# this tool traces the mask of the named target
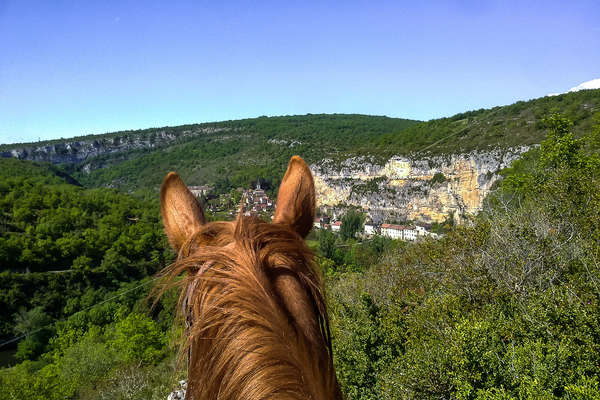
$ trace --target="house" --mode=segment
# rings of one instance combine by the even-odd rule
[[[376,234],[375,226],[372,224],[365,224],[364,227],[364,231],[365,235],[370,236],[372,236]]]
[[[420,236],[428,236],[433,238],[436,239],[440,238],[440,235],[437,234],[429,231],[424,227],[416,225],[417,235]]]
[[[402,239],[406,241],[412,241],[416,240],[418,233],[418,232],[414,226],[406,226],[408,227],[404,227],[403,232]]]
[[[272,211],[274,208],[274,203],[260,186],[260,181],[254,190],[253,189],[249,189],[244,192],[245,202],[246,207],[245,208],[255,213]]]
[[[388,224],[382,224],[381,229],[381,235],[384,236],[394,239],[403,239],[403,233],[404,227],[400,225]]]
[[[202,186],[189,186],[188,188],[193,195],[197,197],[199,197],[202,195],[206,195],[212,191],[213,187],[205,185],[200,185]]]
[[[406,226],[390,224],[382,224],[381,229],[381,235],[389,237],[393,239],[398,239],[408,241],[415,241],[418,235],[418,231],[415,226]]]
[[[319,229],[321,228],[321,219],[319,218],[315,218],[313,222],[313,227]]]
[[[331,225],[331,230],[335,232],[340,230],[341,229],[342,221],[337,221],[332,224]]]

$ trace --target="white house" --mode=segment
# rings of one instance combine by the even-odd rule
[[[376,233],[374,225],[370,224],[365,224],[364,227],[364,231],[365,235],[370,236],[375,235]]]
[[[387,224],[382,224],[381,229],[381,235],[389,237],[393,239],[403,239],[403,231],[404,227],[399,225]]]
[[[389,237],[393,239],[398,239],[408,241],[412,241],[416,240],[418,233],[416,228],[412,226],[406,226],[390,224],[382,224],[381,229],[381,235]]]
[[[428,232],[425,227],[419,226],[418,225],[414,228],[416,228],[417,234],[419,236],[426,236]]]
[[[193,195],[197,197],[202,196],[200,195],[205,195],[210,192],[214,189],[210,186],[202,185],[204,186],[189,186],[188,188]]]
[[[407,226],[409,227],[404,227],[403,232],[402,239],[406,241],[412,241],[416,240],[418,233],[418,231],[412,226]]]
[[[341,227],[342,223],[341,221],[337,221],[332,224],[331,223],[331,227],[332,231],[339,231]]]
[[[320,229],[321,227],[321,219],[319,218],[315,218],[313,222],[314,229],[315,228]]]

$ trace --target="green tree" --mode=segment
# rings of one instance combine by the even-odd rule
[[[342,219],[342,225],[340,229],[340,234],[344,240],[355,238],[357,233],[363,231],[364,214],[359,212],[355,210],[349,210]]]
[[[162,349],[165,343],[165,339],[164,335],[153,320],[143,314],[131,313],[124,319],[118,322],[115,327],[115,334],[114,338],[110,343],[112,348],[127,361],[138,362],[146,364],[150,364],[159,360],[162,354]]]
[[[541,167],[546,168],[577,167],[582,161],[581,154],[582,140],[575,138],[571,132],[573,124],[568,118],[555,112],[543,121],[548,127],[548,131],[546,139],[541,143],[540,162]]]
[[[336,235],[330,231],[326,229],[322,229],[318,231],[319,248],[322,255],[327,258],[331,259],[335,259],[336,243]]]
[[[14,333],[18,335],[27,335],[24,340],[19,342],[17,351],[15,357],[21,360],[34,359],[44,352],[49,339],[52,335],[54,331],[51,324],[53,319],[44,312],[43,307],[39,306],[27,311],[21,310],[15,317]]]

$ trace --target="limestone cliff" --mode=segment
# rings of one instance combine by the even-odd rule
[[[314,175],[319,205],[332,207],[357,206],[361,208],[376,222],[395,220],[412,220],[427,223],[442,222],[451,214],[459,223],[463,216],[476,213],[481,210],[483,201],[495,181],[499,179],[498,171],[507,166],[530,147],[525,146],[506,150],[476,151],[470,153],[439,156],[405,157],[395,156],[382,165],[375,163],[370,157],[359,157],[347,159],[340,164],[328,159],[310,166]]]
[[[84,171],[101,167],[102,163],[96,157],[109,154],[116,155],[134,150],[152,149],[174,144],[195,136],[204,135],[230,130],[230,128],[205,127],[203,128],[196,128],[180,131],[172,131],[157,129],[152,132],[129,132],[111,136],[99,136],[92,138],[83,138],[79,140],[73,140],[35,144],[11,145],[10,149],[0,152],[0,157],[10,157],[35,161],[48,162],[55,164],[74,164],[81,163]]]

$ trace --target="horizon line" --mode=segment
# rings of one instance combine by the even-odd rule
[[[31,145],[73,139],[78,139],[93,136],[102,136],[130,132],[135,132],[156,129],[172,128],[189,125],[195,125],[214,124],[264,118],[276,118],[315,115],[357,115],[371,117],[383,117],[387,118],[414,121],[418,123],[423,123],[453,117],[460,114],[484,110],[490,110],[497,107],[505,107],[513,105],[520,102],[527,102],[548,97],[554,97],[576,93],[580,91],[593,90],[600,90],[599,88],[573,90],[574,88],[569,91],[560,93],[550,93],[543,96],[522,100],[517,100],[511,103],[462,111],[451,115],[422,120],[405,117],[399,117],[386,115],[370,114],[351,112],[345,113],[341,112],[321,113],[289,114],[268,115],[264,114],[257,116],[218,120],[195,122],[187,122],[171,124],[159,126],[150,126],[139,128],[134,128],[124,129],[94,133],[88,133],[77,135],[40,140],[33,142],[19,142],[5,143],[0,140],[0,146],[25,145]]]

